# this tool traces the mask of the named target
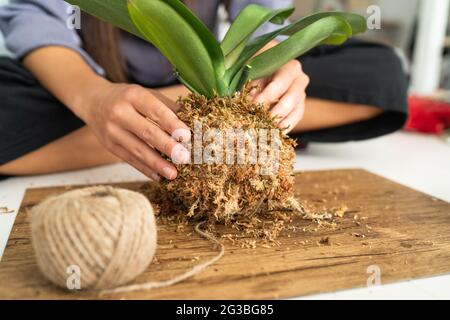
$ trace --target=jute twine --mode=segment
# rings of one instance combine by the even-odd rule
[[[96,290],[102,293],[116,293],[149,290],[170,286],[198,274],[219,260],[224,254],[224,247],[217,239],[201,230],[201,222],[195,229],[197,233],[208,239],[220,248],[219,253],[213,258],[176,277],[163,281],[126,285],[145,271],[154,257],[157,245],[157,232],[153,208],[147,198],[136,192],[104,186],[99,186],[71,191],[45,200],[31,210],[32,241],[38,266],[44,276],[57,286],[67,289],[68,268],[74,266],[78,268],[81,274],[81,290]]]

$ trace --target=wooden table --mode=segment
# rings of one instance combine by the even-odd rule
[[[271,248],[245,249],[227,244],[227,251],[223,259],[200,275],[172,287],[153,291],[99,297],[102,298],[157,299],[250,299],[285,298],[366,286],[377,282],[388,283],[450,273],[450,204],[413,190],[362,170],[340,170],[302,173],[297,175],[295,196],[312,204],[329,208],[346,205],[348,210],[335,229],[325,228],[309,232],[302,231],[288,232],[280,238],[281,246]],[[55,288],[42,277],[35,264],[31,245],[27,210],[47,196],[65,192],[67,187],[32,189],[27,191],[0,266],[0,298],[74,299],[99,298],[98,294],[83,292],[74,293]],[[156,260],[136,282],[165,279],[182,272],[200,261],[205,260],[215,253],[209,242],[194,235],[188,235],[192,230],[176,233],[172,225],[159,226],[159,246]],[[296,225],[307,227],[310,222],[294,221]],[[130,189],[139,188],[140,184],[125,184]],[[320,244],[321,240],[328,237],[331,245]]]

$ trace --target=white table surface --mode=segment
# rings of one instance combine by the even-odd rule
[[[450,145],[437,137],[427,136],[404,132],[400,132],[388,136],[367,141],[341,144],[312,144],[307,151],[298,152],[296,170],[309,170],[355,168],[362,168],[436,197],[450,202]],[[75,184],[118,182],[145,180],[143,176],[127,165],[123,164],[60,174],[31,177],[13,178],[0,182],[0,207],[6,206],[16,212],[0,215],[0,258],[3,252],[17,212],[26,188],[35,187]],[[399,298],[414,299],[450,299],[450,275],[370,288],[365,288],[307,297],[316,299],[395,299]]]

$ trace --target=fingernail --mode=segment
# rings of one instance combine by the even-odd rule
[[[179,128],[181,129],[176,129],[172,134],[172,136],[176,141],[181,142],[186,142],[190,141],[191,137],[191,131],[185,128]]]
[[[281,128],[283,117],[276,113],[274,113],[270,112],[271,117],[273,118],[275,123],[279,125]]]
[[[163,168],[163,173],[166,178],[170,180],[174,180],[175,179],[177,175],[177,171],[171,167],[167,167]]]
[[[185,149],[182,145],[178,144],[176,145],[175,145],[172,151],[171,158],[174,164],[188,164],[190,163],[190,159],[191,157],[189,151]]]
[[[282,122],[278,124],[278,127],[284,131],[287,132],[290,130],[290,126],[292,126],[288,123],[286,122]]]
[[[159,182],[161,178],[160,177],[158,174],[154,173],[152,173],[151,175],[150,173],[150,178],[155,181],[158,182]]]

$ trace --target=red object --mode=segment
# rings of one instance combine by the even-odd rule
[[[446,128],[450,128],[450,103],[432,100],[433,99],[414,96],[409,97],[409,118],[405,127],[405,129],[424,133],[437,134],[441,134]]]

